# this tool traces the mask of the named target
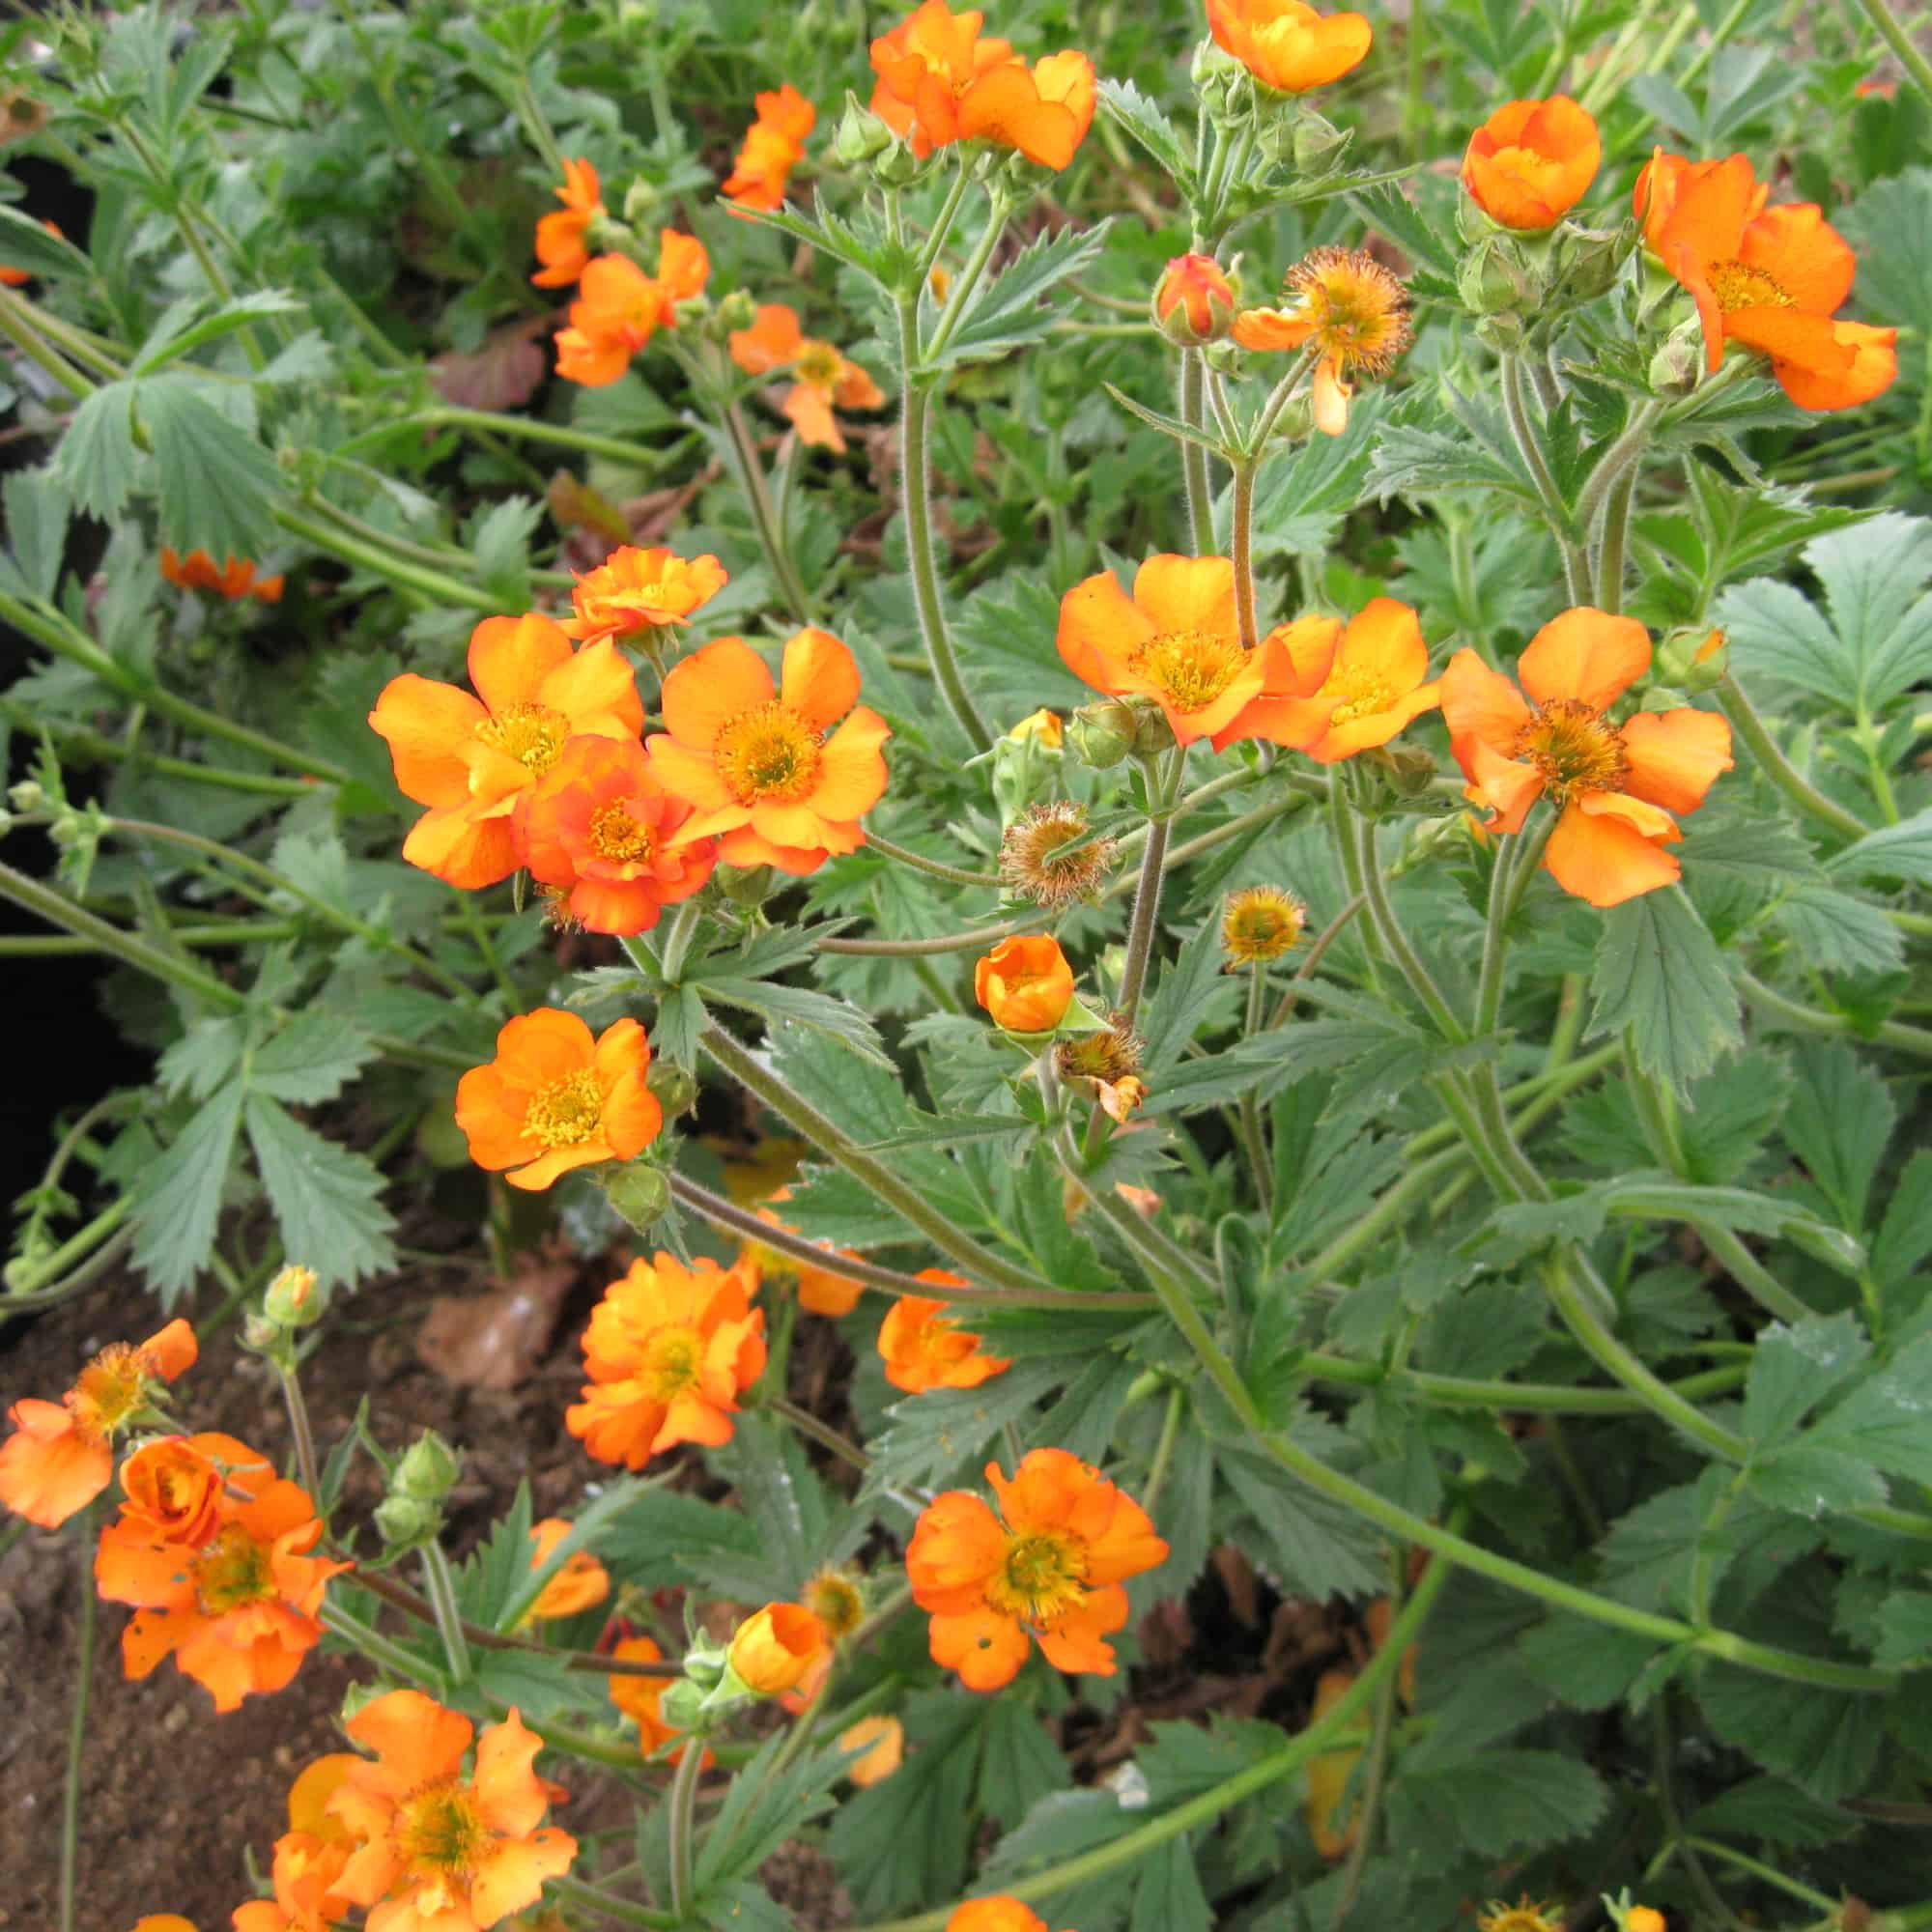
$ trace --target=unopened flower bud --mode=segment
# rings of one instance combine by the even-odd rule
[[[1247,71],[1240,61],[1210,40],[1204,40],[1197,45],[1190,69],[1190,78],[1211,120],[1218,126],[1227,127],[1245,118],[1252,106],[1253,91]]]
[[[1724,630],[1690,628],[1669,632],[1658,649],[1652,675],[1659,682],[1690,694],[1708,691],[1723,679],[1727,669],[1727,638]]]
[[[1005,734],[1008,740],[1017,742],[1033,741],[1048,751],[1059,752],[1064,748],[1065,724],[1059,714],[1042,706],[1021,720]]]
[[[1432,753],[1420,746],[1398,742],[1373,749],[1373,761],[1397,795],[1409,798],[1418,797],[1427,790],[1436,775],[1436,761]]]
[[[1172,750],[1176,742],[1172,726],[1160,706],[1151,698],[1136,698],[1127,700],[1136,714],[1136,726],[1132,749],[1133,754],[1144,760],[1163,754]]]
[[[1687,394],[1696,386],[1703,369],[1704,355],[1700,343],[1681,330],[1671,334],[1654,355],[1649,366],[1648,379],[1654,394],[1678,397]]]
[[[661,1219],[670,1204],[669,1182],[662,1170],[635,1160],[607,1169],[601,1178],[601,1187],[611,1208],[636,1233],[645,1234]]]
[[[1600,232],[1570,228],[1559,233],[1558,260],[1560,265],[1552,298],[1565,309],[1598,299],[1614,285],[1633,245],[1632,238],[1624,231]]]
[[[722,866],[714,878],[724,896],[731,903],[742,908],[754,910],[762,905],[771,893],[774,881],[772,868],[764,865],[741,869]]]
[[[1236,297],[1225,273],[1211,256],[1190,252],[1169,261],[1152,296],[1153,321],[1169,341],[1180,347],[1196,347],[1226,337],[1232,325]]]
[[[15,810],[21,812],[35,812],[44,808],[47,798],[44,788],[37,781],[24,781],[12,786],[8,793],[9,800]]]
[[[690,1070],[663,1058],[652,1060],[646,1078],[649,1090],[658,1100],[668,1119],[689,1112],[695,1104],[698,1094],[698,1081]]]
[[[453,1488],[461,1472],[461,1456],[435,1431],[426,1429],[400,1459],[390,1482],[390,1493],[421,1501],[440,1502]]]
[[[1458,292],[1465,308],[1476,315],[1491,316],[1533,307],[1541,296],[1537,278],[1532,274],[1518,242],[1504,234],[1492,234],[1477,241],[1463,256],[1458,270]]]
[[[848,167],[860,166],[871,160],[896,144],[896,136],[889,124],[858,100],[857,96],[848,91],[843,111],[834,135],[833,153],[838,161]]]
[[[735,290],[723,297],[718,304],[717,318],[720,328],[735,331],[750,328],[756,322],[757,304],[753,296],[747,290]]]
[[[654,213],[663,199],[659,188],[649,181],[639,178],[632,183],[626,193],[623,208],[624,220],[635,227],[647,228],[652,224]]]
[[[321,1318],[324,1302],[314,1271],[304,1266],[290,1264],[282,1268],[270,1283],[265,1293],[262,1313],[271,1322],[286,1328],[309,1326]]]
[[[435,1537],[440,1524],[440,1504],[391,1493],[373,1511],[374,1527],[389,1549],[407,1548],[426,1542]]]
[[[1073,749],[1085,764],[1094,769],[1107,769],[1122,762],[1132,749],[1138,721],[1132,708],[1122,699],[1110,698],[1076,709],[1066,730]]]
[[[1302,175],[1317,176],[1332,172],[1340,162],[1343,152],[1352,140],[1352,133],[1339,128],[1313,108],[1303,104],[1295,116],[1292,139],[1292,156],[1296,171]]]

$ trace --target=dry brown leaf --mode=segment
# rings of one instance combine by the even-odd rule
[[[578,1265],[574,1261],[530,1257],[508,1283],[480,1296],[438,1296],[432,1303],[415,1338],[417,1358],[455,1386],[504,1390],[514,1388],[529,1378],[548,1349],[563,1302],[577,1279]]]

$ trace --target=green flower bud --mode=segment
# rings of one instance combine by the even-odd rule
[[[646,228],[652,225],[654,214],[663,198],[657,186],[644,179],[640,178],[633,182],[626,193],[623,209],[625,222],[635,227]]]
[[[1112,768],[1127,756],[1133,746],[1138,721],[1131,706],[1124,699],[1109,698],[1078,708],[1067,725],[1067,738],[1084,763],[1096,770]]]
[[[400,1459],[390,1482],[390,1495],[439,1504],[459,1480],[462,1457],[434,1430],[425,1430]]]
[[[772,867],[761,866],[742,869],[727,866],[721,867],[715,877],[715,882],[724,898],[739,907],[754,910],[762,905],[773,890],[774,881]]]
[[[1302,105],[1294,121],[1292,141],[1292,157],[1297,173],[1318,177],[1334,171],[1340,164],[1344,152],[1353,139],[1352,131],[1340,129],[1311,107]]]
[[[1702,373],[1705,359],[1700,341],[1693,330],[1680,328],[1668,336],[1653,356],[1649,366],[1648,380],[1654,393],[1664,396],[1683,396],[1695,388]]]
[[[747,290],[735,290],[722,298],[718,305],[718,322],[721,328],[733,331],[751,327],[756,320],[757,304],[753,296]]]
[[[601,1186],[612,1208],[636,1233],[644,1234],[661,1219],[670,1204],[669,1182],[662,1170],[635,1161],[609,1169],[601,1179]]]
[[[672,1118],[690,1111],[696,1103],[699,1084],[693,1072],[662,1058],[653,1060],[647,1073],[647,1087],[658,1099],[667,1118]]]
[[[848,167],[863,166],[896,145],[897,138],[890,125],[859,101],[855,94],[847,91],[843,111],[833,139],[833,153],[838,161]]]
[[[1476,241],[1458,267],[1458,291],[1464,307],[1474,314],[1487,317],[1535,308],[1542,293],[1513,237],[1493,232]]]
[[[285,1328],[305,1327],[321,1319],[325,1298],[318,1289],[317,1278],[313,1269],[292,1264],[282,1268],[270,1282],[265,1293],[262,1313],[269,1321]]]
[[[1559,270],[1552,296],[1553,302],[1565,309],[1596,300],[1614,285],[1634,243],[1631,230],[1598,232],[1565,225],[1557,230]]]
[[[1715,687],[1727,674],[1728,639],[1723,630],[1692,627],[1675,630],[1666,635],[1658,650],[1652,673],[1657,682],[1672,686],[1688,694],[1703,693]],[[1645,709],[1657,708],[1646,702]]]
[[[373,1522],[385,1547],[392,1550],[412,1548],[433,1539],[440,1526],[441,1511],[440,1504],[391,1493],[373,1512]]]

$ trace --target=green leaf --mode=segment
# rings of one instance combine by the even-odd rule
[[[1932,1426],[1928,1426],[1928,1388],[1932,1388],[1932,1334],[1926,1334],[1908,1346],[1883,1370],[1857,1386],[1816,1425],[1811,1440],[1864,1460],[1884,1470],[1918,1483],[1932,1482]]]
[[[52,600],[64,555],[70,513],[69,496],[54,469],[17,470],[7,475],[4,486],[4,520],[8,547],[27,596],[43,601]]]
[[[1918,166],[1893,177],[1874,182],[1857,200],[1833,213],[1833,222],[1857,248],[1859,259],[1858,290],[1861,309],[1878,322],[1921,328],[1932,308],[1932,168]]]
[[[1223,442],[1217,432],[1188,423],[1181,418],[1141,403],[1108,381],[1102,384],[1114,402],[1143,422],[1181,442],[1193,443],[1218,455],[1223,452]]]
[[[707,976],[689,983],[687,990],[712,1002],[757,1012],[781,1033],[786,1026],[808,1028],[830,1038],[867,1061],[887,1068],[893,1065],[868,1015],[845,1000],[810,989],[766,980]]]
[[[886,1411],[891,1424],[871,1446],[872,1461],[862,1493],[870,1497],[892,1489],[939,1487],[984,1449],[1009,1422],[1022,1423],[1037,1404],[1065,1380],[1062,1363],[1020,1363],[974,1389],[927,1391],[895,1403]]]
[[[50,233],[42,223],[23,214],[15,208],[0,204],[0,262],[39,277],[91,277],[94,269],[88,257],[67,241]]]
[[[1803,1440],[1776,1450],[1751,1465],[1747,1481],[1752,1493],[1773,1508],[1817,1521],[1884,1501],[1889,1492],[1884,1478],[1867,1462],[1848,1452]]]
[[[247,1135],[280,1230],[285,1258],[314,1269],[324,1287],[352,1282],[393,1266],[397,1256],[390,1236],[395,1221],[379,1200],[385,1179],[366,1156],[337,1146],[293,1119],[274,1100],[251,1092],[246,1104]]]
[[[1872,1350],[1857,1319],[1845,1312],[1829,1318],[1815,1317],[1792,1325],[1775,1322],[1760,1332],[1747,1376],[1742,1418],[1743,1431],[1758,1451],[1774,1447],[1794,1432],[1804,1416],[1861,1372]]]
[[[470,521],[465,531],[465,545],[471,553],[484,586],[505,606],[525,605],[530,600],[529,549],[532,537],[546,514],[546,505],[534,499],[516,495],[502,499]]]
[[[1527,1631],[1519,1641],[1518,1650],[1531,1673],[1567,1706],[1587,1712],[1605,1709],[1620,1700],[1660,1649],[1655,1640],[1580,1617],[1558,1614]]]
[[[644,1588],[697,1587],[743,1604],[781,1599],[791,1586],[776,1579],[760,1551],[757,1531],[749,1519],[734,1510],[672,1492],[653,1490],[633,1498],[602,1533],[599,1545],[612,1570]]]
[[[1831,870],[1847,873],[1861,880],[1901,881],[1919,886],[1932,886],[1932,809],[1923,810],[1899,823],[1869,833],[1830,860]]]
[[[1932,1150],[1916,1150],[1900,1176],[1869,1257],[1872,1274],[1882,1289],[1890,1290],[1902,1285],[1932,1251]]]
[[[1873,901],[1818,883],[1803,882],[1776,906],[1772,922],[1796,954],[1828,974],[1863,978],[1880,977],[1898,970],[1905,962],[1902,933]]]
[[[138,386],[130,382],[117,382],[100,387],[82,400],[70,422],[53,460],[53,472],[77,508],[104,522],[115,522],[128,498],[142,456],[134,436],[133,408]]]
[[[747,206],[742,211],[747,217],[797,239],[856,269],[876,282],[880,278],[882,263],[879,254],[862,241],[855,231],[820,203],[815,220],[802,214],[788,205],[773,211]]]
[[[313,1009],[298,1015],[250,1057],[247,1078],[251,1089],[281,1100],[300,1104],[314,1104],[331,1099],[376,1057],[375,1049],[360,1032],[332,1013]]]
[[[1803,1847],[1826,1844],[1850,1836],[1860,1826],[1852,1814],[1826,1806],[1791,1783],[1762,1776],[1730,1788],[1691,1816],[1689,1828],[1706,1836],[1761,1838],[1774,1845]]]
[[[737,1879],[751,1876],[773,1852],[803,1826],[832,1807],[841,1753],[836,1750],[800,1754],[795,1761],[781,1766],[788,1741],[784,1731],[769,1738],[754,1757],[735,1773],[716,1815],[702,1837],[694,1874],[699,1892],[710,1893]]]
[[[137,1184],[132,1215],[136,1237],[131,1258],[170,1306],[205,1265],[213,1245],[221,1203],[244,1099],[240,1084],[230,1082],[205,1102],[157,1161],[143,1172]]]
[[[1216,1920],[1201,1883],[1189,1838],[1183,1834],[1159,1846],[1136,1864],[1138,1878],[1129,1932],[1209,1932]]]
[[[299,298],[286,291],[264,290],[247,293],[196,319],[207,303],[200,298],[185,298],[169,306],[135,354],[128,372],[133,379],[150,377],[213,341],[219,340],[260,319],[302,312],[306,305]]]
[[[1131,81],[1109,78],[1099,80],[1097,92],[1101,105],[1127,135],[1136,141],[1179,186],[1184,198],[1190,197],[1194,168],[1181,137],[1162,109],[1141,93]]]
[[[1788,1777],[1816,1799],[1830,1802],[1855,1794],[1869,1782],[1884,1745],[1884,1703],[1875,1697],[1775,1679],[1728,1664],[1708,1665],[1698,1685],[1697,1699],[1715,1733],[1770,1771]]]
[[[951,368],[961,362],[995,357],[1043,337],[1057,317],[1055,311],[1039,307],[1043,295],[1086,267],[1102,251],[1111,221],[1105,219],[1087,227],[1070,226],[1042,234],[995,276],[980,285],[938,356],[927,355],[923,366],[929,370]]]
[[[1176,954],[1164,963],[1142,1018],[1146,1074],[1155,1084],[1204,1036],[1230,1021],[1240,997],[1240,985],[1223,970],[1223,960],[1211,923],[1183,937]]]
[[[1918,1670],[1932,1663],[1932,1594],[1921,1590],[1901,1590],[1887,1596],[1876,1613],[1881,1637],[1872,1661],[1877,1667]]]
[[[584,1507],[577,1513],[566,1535],[557,1541],[540,1564],[533,1563],[534,1546],[526,1545],[524,1561],[510,1576],[507,1588],[495,1600],[485,1618],[499,1632],[512,1632],[538,1600],[547,1584],[577,1552],[601,1549],[609,1527],[625,1515],[651,1486],[627,1477],[601,1487]]]
[[[1439,279],[1453,288],[1463,251],[1454,242],[1430,223],[1420,209],[1401,192],[1390,187],[1350,194],[1350,207],[1366,226],[1384,235],[1414,262],[1427,268]]]
[[[1608,1793],[1594,1772],[1577,1759],[1543,1750],[1498,1749],[1482,1752],[1422,1774],[1401,1776],[1390,1791],[1390,1828],[1395,1843],[1411,1842],[1411,1833],[1427,1832],[1432,1839],[1495,1857],[1583,1835],[1598,1820],[1608,1803]]]
[[[599,1701],[588,1688],[600,1682],[570,1671],[561,1658],[522,1650],[483,1650],[474,1655],[475,1687],[485,1697],[516,1707],[523,1718],[540,1722],[545,1719],[583,1711]]]
[[[1799,1049],[1795,1095],[1781,1124],[1780,1134],[1839,1215],[1844,1229],[1856,1233],[1862,1229],[1868,1193],[1897,1115],[1884,1081],[1848,1047],[1808,1041]]]
[[[983,1730],[978,1787],[979,1809],[1006,1828],[1015,1827],[1036,1803],[1069,1786],[1071,1776],[1067,1761],[1028,1704],[1012,1696],[990,1699]]]
[[[1721,952],[1680,889],[1649,891],[1605,913],[1592,978],[1591,1036],[1628,1031],[1640,1070],[1676,1089],[1683,1089],[1742,1041],[1737,996],[1727,977]]]
[[[142,382],[136,394],[158,467],[157,489],[162,538],[181,553],[202,548],[215,558],[260,556],[275,539],[270,510],[282,494],[281,474],[272,457],[256,440],[204,398],[197,379],[177,373]]]
[[[1258,1536],[1244,1540],[1244,1548],[1284,1594],[1322,1600],[1332,1596],[1370,1597],[1387,1588],[1379,1531],[1296,1481],[1273,1463],[1224,1448],[1217,1456],[1217,1467],[1232,1492],[1252,1518]]]
[[[755,1530],[757,1547],[775,1576],[788,1579],[776,1595],[795,1598],[812,1573],[836,1553],[828,1546],[833,1520],[832,1499],[792,1431],[767,1415],[741,1415],[731,1441],[713,1452],[713,1465],[737,1491],[740,1506]]]
[[[161,1056],[158,1071],[162,1085],[171,1094],[185,1091],[198,1099],[208,1099],[235,1068],[244,1052],[248,1028],[246,1015],[233,1014],[196,1021]]]

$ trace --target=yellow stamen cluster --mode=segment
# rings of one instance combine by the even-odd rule
[[[719,730],[713,746],[713,760],[720,775],[741,804],[792,802],[809,794],[816,782],[821,762],[820,738],[792,708],[780,700],[769,700],[735,716]]]
[[[587,842],[597,857],[615,862],[647,862],[655,855],[656,839],[653,831],[636,819],[622,801],[600,806],[590,818]]]
[[[1079,1602],[1086,1571],[1086,1551],[1079,1539],[1063,1532],[1045,1531],[1010,1538],[999,1569],[985,1586],[986,1601],[992,1608],[1036,1626],[1050,1625]]]
[[[77,1433],[83,1439],[98,1440],[113,1435],[142,1405],[151,1368],[141,1350],[128,1343],[116,1343],[103,1350],[87,1363],[65,1402]]]
[[[843,1570],[829,1569],[820,1572],[809,1580],[799,1600],[816,1616],[835,1639],[850,1634],[865,1620],[865,1599],[856,1579]]]
[[[1564,1918],[1562,1907],[1553,1903],[1540,1904],[1524,1895],[1514,1908],[1492,1900],[1488,1912],[1477,1918],[1478,1932],[1562,1932]]]
[[[1234,893],[1225,900],[1221,942],[1228,956],[1228,970],[1270,962],[1291,951],[1299,943],[1306,926],[1306,906],[1294,894],[1270,886],[1260,886]]]
[[[192,1575],[198,1605],[205,1615],[217,1616],[242,1605],[276,1594],[269,1549],[257,1542],[240,1522],[228,1522],[193,1560]]]
[[[1592,707],[1578,699],[1553,699],[1538,707],[1536,715],[1519,733],[1513,755],[1533,764],[1544,776],[1546,795],[1559,808],[1579,792],[1618,792],[1628,776],[1628,760],[1620,733]]]
[[[572,731],[568,718],[554,709],[533,703],[520,703],[487,719],[475,726],[476,736],[494,749],[523,764],[534,774],[541,775],[552,767]]]
[[[1238,639],[1223,633],[1194,629],[1157,635],[1135,651],[1128,663],[1134,673],[1158,687],[1182,715],[1202,710],[1222,694],[1243,668],[1246,654]]]
[[[472,1795],[453,1782],[441,1782],[414,1793],[398,1808],[393,1829],[396,1849],[415,1872],[466,1882],[480,1862],[489,1835]]]
[[[1063,1078],[1117,1083],[1138,1074],[1144,1062],[1145,1039],[1116,1015],[1113,1023],[1100,1031],[1060,1043],[1056,1050],[1056,1067]]]
[[[663,1328],[649,1338],[639,1366],[638,1378],[658,1400],[668,1403],[696,1386],[699,1378],[703,1350],[702,1341],[695,1328],[682,1325]]]
[[[1067,800],[1032,806],[1009,826],[1002,840],[999,864],[1002,878],[1014,895],[1054,909],[1090,895],[1097,889],[1112,863],[1113,843],[1105,838],[1089,839],[1089,819],[1085,807]]]
[[[1793,305],[1794,298],[1774,279],[1761,270],[1734,260],[1714,264],[1709,272],[1710,284],[1722,311],[1729,313],[1742,308],[1763,306],[1784,307]]]
[[[523,1125],[526,1136],[550,1149],[579,1145],[591,1139],[601,1127],[604,1102],[603,1087],[594,1069],[584,1067],[539,1088],[529,1101]]]
[[[1397,695],[1387,679],[1369,667],[1345,666],[1331,672],[1317,694],[1318,697],[1335,697],[1341,699],[1329,717],[1331,725],[1338,725],[1389,709]]]
[[[842,370],[842,358],[837,349],[826,343],[808,340],[792,366],[799,381],[817,388],[829,390],[838,384]]]
[[[1344,376],[1355,371],[1385,373],[1410,336],[1406,291],[1398,277],[1366,251],[1326,246],[1314,250],[1290,271],[1286,287],[1298,298],[1298,317],[1312,327],[1309,346],[1321,358],[1334,362]]]

